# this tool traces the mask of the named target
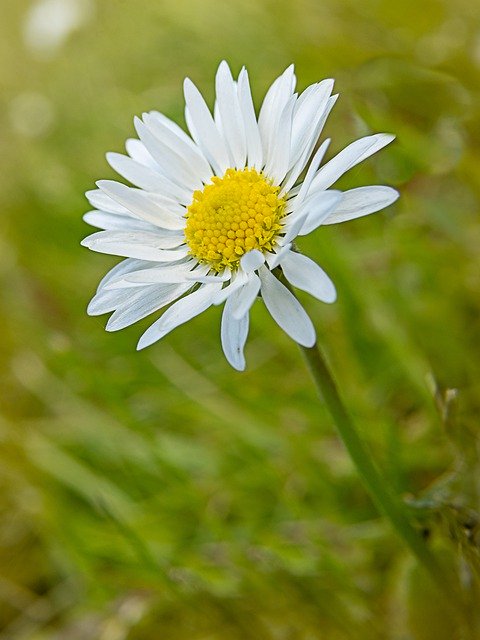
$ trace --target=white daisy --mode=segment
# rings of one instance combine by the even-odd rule
[[[394,135],[378,134],[356,140],[324,165],[320,166],[330,140],[325,140],[311,157],[337,95],[332,95],[333,79],[313,84],[300,94],[294,92],[296,81],[292,64],[270,87],[256,118],[246,69],[242,69],[236,82],[226,62],[221,62],[216,75],[216,99],[213,117],[198,89],[189,79],[184,80],[185,116],[191,136],[159,112],[148,112],[134,122],[139,138],[127,140],[127,155],[107,153],[108,163],[136,188],[105,179],[86,195],[94,209],[85,215],[86,222],[103,230],[87,237],[82,244],[94,251],[126,257],[103,278],[88,308],[88,314],[98,315],[113,311],[105,329],[117,331],[171,304],[140,338],[138,349],[149,346],[180,325],[214,305],[225,303],[221,323],[221,341],[226,358],[238,371],[246,368],[243,352],[249,325],[249,310],[259,294],[278,325],[298,343],[310,348],[315,342],[315,330],[307,314],[291,291],[276,277],[281,271],[290,284],[330,304],[337,298],[335,288],[329,277],[315,262],[294,250],[293,241],[322,225],[338,223],[378,211],[395,201],[399,193],[387,186],[366,186],[342,192],[329,189],[342,174],[392,141]],[[304,181],[296,183],[306,167]]]

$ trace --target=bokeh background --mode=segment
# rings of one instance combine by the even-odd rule
[[[90,230],[80,217],[89,208],[83,195],[99,178],[114,178],[103,153],[123,150],[124,140],[134,134],[132,115],[157,108],[183,124],[182,78],[191,76],[212,103],[214,73],[220,59],[227,58],[236,74],[244,63],[249,69],[257,106],[272,80],[294,61],[300,89],[321,78],[334,76],[340,97],[323,135],[332,137],[330,156],[357,137],[379,131],[396,132],[398,141],[342,178],[341,187],[390,183],[403,197],[389,210],[351,223],[320,229],[300,247],[320,262],[338,285],[339,301],[330,307],[301,295],[335,371],[342,394],[388,480],[411,501],[417,523],[441,558],[458,569],[462,583],[474,585],[478,564],[478,412],[480,403],[479,254],[480,110],[480,5],[474,0],[403,0],[399,5],[385,0],[232,0],[3,0],[0,28],[0,329],[0,640],[178,640],[457,639],[422,573],[370,502],[316,394],[296,345],[274,324],[259,301],[253,311],[245,374],[231,370],[220,351],[218,308],[208,311],[144,352],[135,353],[136,341],[151,319],[113,335],[103,331],[105,318],[87,318],[85,308],[101,276],[117,259],[89,252],[78,244]]]

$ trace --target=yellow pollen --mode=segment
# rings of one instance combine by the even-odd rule
[[[238,268],[241,256],[252,249],[272,250],[275,243],[275,239],[282,227],[281,223],[285,210],[285,199],[279,197],[280,187],[272,185],[265,176],[253,169],[247,168],[243,170],[228,169],[222,178],[214,176],[209,184],[201,191],[194,191],[193,200],[187,210],[186,219],[185,236],[190,249],[190,254],[219,273],[226,267],[233,269]]]

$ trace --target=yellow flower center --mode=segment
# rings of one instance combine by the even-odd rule
[[[201,262],[210,265],[213,270],[220,272],[226,267],[233,269],[238,268],[241,256],[252,249],[271,250],[275,244],[275,238],[281,228],[281,221],[285,211],[285,199],[279,196],[280,187],[272,185],[268,179],[254,169],[247,168],[243,170],[228,169],[222,178],[214,176],[209,184],[202,191],[196,190],[193,195],[193,201],[187,209],[185,235],[191,254]]]

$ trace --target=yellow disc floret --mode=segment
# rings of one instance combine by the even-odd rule
[[[280,187],[272,185],[268,179],[254,169],[247,168],[243,170],[228,169],[222,178],[214,176],[209,184],[204,187],[203,191],[194,191],[193,200],[187,210],[186,219],[185,236],[190,249],[190,254],[203,263],[210,265],[213,270],[220,272],[226,267],[233,269],[238,267],[241,256],[252,249],[271,250],[275,244],[275,239],[282,227],[281,221],[285,211],[285,199],[279,196]]]

